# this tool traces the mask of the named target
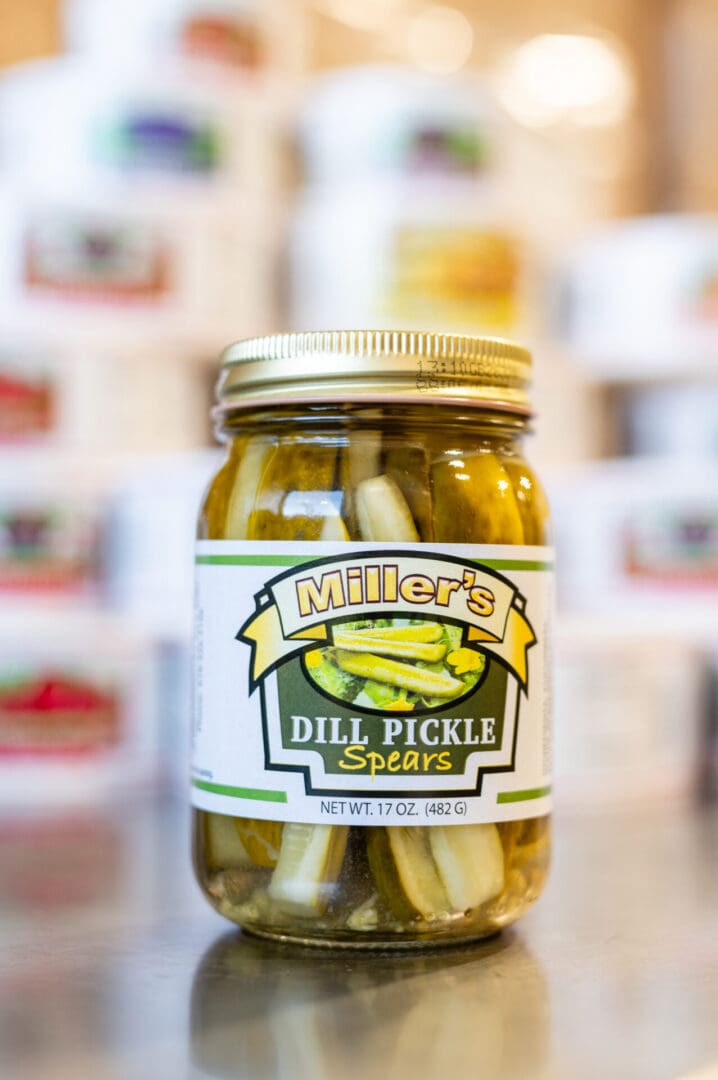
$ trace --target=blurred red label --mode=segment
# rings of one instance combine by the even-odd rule
[[[24,377],[14,372],[0,369],[0,440],[11,440],[37,435],[45,434],[51,430],[54,422],[54,391],[51,382],[43,377]]]
[[[0,756],[84,756],[105,750],[119,743],[121,731],[121,712],[116,694],[100,689],[85,681],[50,674],[46,677],[17,682],[0,689]]]
[[[229,66],[251,70],[255,70],[260,67],[264,60],[264,49],[259,28],[254,21],[207,14],[203,16],[198,15],[187,19],[181,27],[180,36],[180,47],[182,52],[192,57],[210,59]]]
[[[632,519],[624,526],[624,568],[628,577],[634,581],[673,587],[705,588],[718,586],[718,512],[707,509],[667,509],[645,513]]]

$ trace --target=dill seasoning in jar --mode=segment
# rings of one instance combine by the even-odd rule
[[[285,335],[239,342],[224,353],[215,418],[228,455],[206,494],[200,520],[196,561],[195,708],[193,751],[194,856],[200,885],[217,910],[255,934],[304,943],[374,947],[432,945],[488,936],[516,920],[540,894],[547,874],[550,844],[550,690],[549,645],[553,562],[546,499],[521,449],[529,421],[529,352],[505,341],[428,333],[350,331]]]

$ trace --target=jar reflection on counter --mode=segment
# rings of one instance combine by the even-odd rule
[[[540,484],[521,452],[529,412],[520,392],[527,362],[523,349],[495,359],[485,341],[481,360],[458,401],[416,390],[417,378],[407,378],[391,401],[371,399],[371,381],[386,378],[386,365],[365,359],[367,399],[296,401],[242,401],[242,386],[234,388],[219,413],[229,455],[205,497],[199,529],[201,563],[250,561],[253,549],[267,562],[284,542],[290,555],[278,564],[307,563],[307,541],[326,564],[338,559],[326,597],[332,610],[341,605],[339,580],[361,605],[359,619],[331,618],[329,641],[303,639],[295,679],[334,704],[335,719],[301,711],[291,690],[291,739],[327,754],[324,768],[363,774],[364,787],[350,799],[341,788],[321,802],[324,812],[340,814],[337,823],[309,820],[245,800],[228,803],[229,784],[214,783],[195,752],[195,862],[200,885],[216,909],[254,933],[306,942],[372,946],[430,944],[487,936],[514,922],[540,894],[547,874],[550,845],[548,785],[544,785],[545,708],[525,717],[519,756],[542,759],[532,766],[540,782],[521,785],[515,744],[501,746],[504,730],[516,732],[528,680],[517,643],[503,651],[488,634],[476,648],[471,626],[454,616],[457,595],[488,617],[487,582],[510,595],[503,616],[527,651],[536,641],[529,615],[543,644],[548,606],[542,597],[525,615],[520,580],[548,567],[548,509]],[[509,754],[499,762],[517,790],[475,767],[482,751]],[[473,793],[441,786],[442,772],[451,773],[459,754],[467,776],[473,771]],[[396,584],[380,558],[389,544],[392,561],[412,557],[416,571]],[[207,710],[209,637],[203,637],[200,675],[205,727],[215,721]],[[341,570],[343,551],[376,559],[376,565]],[[495,718],[461,715],[463,701],[498,710]],[[492,793],[494,809],[474,810],[483,783]],[[531,690],[538,702],[547,676],[540,660]],[[249,541],[239,556],[207,541]],[[444,576],[453,565],[456,578],[427,576],[428,559],[436,559]],[[384,738],[381,753],[369,738],[380,716]],[[249,619],[235,636],[247,642],[254,632]],[[315,607],[322,595],[315,583],[305,588]],[[404,599],[403,616],[393,618],[392,599]],[[200,608],[204,635],[212,616],[212,608]],[[428,776],[438,777],[431,800],[426,796]],[[256,675],[262,641],[253,641]],[[423,609],[407,617],[409,599]],[[385,787],[398,773],[405,786]],[[225,371],[225,385],[243,375]],[[289,692],[280,673],[278,696]]]
[[[286,1073],[296,1080],[326,1080],[334,1076],[412,1076],[419,1080],[443,1074],[463,1076],[480,1067],[480,1076],[524,1077],[538,1074],[548,1059],[551,1013],[549,992],[542,966],[520,937],[509,934],[486,943],[449,950],[413,952],[389,956],[354,954],[349,969],[340,957],[263,942],[229,932],[213,944],[204,955],[193,979],[190,1019],[192,1078],[269,1080]],[[361,1050],[353,1063],[348,1050]]]

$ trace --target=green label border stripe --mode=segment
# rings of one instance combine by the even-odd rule
[[[219,784],[193,779],[192,785],[201,790],[229,797],[279,803],[288,803],[287,792],[237,787]]]
[[[552,789],[551,784],[546,786],[509,792],[502,792],[497,795],[497,803],[501,804],[528,801],[545,797],[549,795]]]
[[[195,556],[195,564],[212,565],[237,565],[260,566],[290,566],[299,565],[311,561],[312,556],[266,555],[245,556],[241,555],[200,555]]]
[[[257,566],[298,566],[313,560],[313,556],[309,555],[298,556],[284,555],[226,555],[200,554],[195,556],[195,564],[200,565],[234,565]],[[552,571],[555,565],[551,562],[527,560],[496,559],[479,560],[473,559],[468,561],[479,567],[483,566],[498,571]],[[422,553],[416,552],[419,557]]]
[[[554,563],[552,562],[525,560],[495,559],[497,560],[488,559],[486,560],[469,560],[476,565],[486,567],[490,569],[498,570],[537,571],[549,571],[554,569]]]

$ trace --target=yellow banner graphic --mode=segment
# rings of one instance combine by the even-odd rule
[[[283,661],[305,649],[308,642],[329,644],[330,632],[327,623],[321,622],[286,637],[283,632],[279,611],[275,603],[267,603],[243,628],[238,637],[252,645],[251,685],[253,689],[265,675]],[[515,606],[510,606],[501,638],[484,630],[468,624],[467,644],[479,646],[482,651],[497,657],[513,672],[524,690],[528,680],[528,650],[537,641],[532,628],[522,611]]]

